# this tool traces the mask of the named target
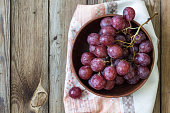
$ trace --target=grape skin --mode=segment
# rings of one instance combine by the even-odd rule
[[[122,16],[121,16],[117,15],[119,16],[114,16],[112,19],[112,26],[117,30],[121,30],[125,28],[125,21]]]
[[[108,66],[104,69],[103,74],[104,78],[107,80],[114,80],[115,79],[117,75],[115,67],[111,66]]]
[[[80,98],[80,97],[82,94],[82,92],[80,88],[78,87],[72,87],[69,91],[69,96],[74,99]]]
[[[139,45],[139,51],[143,53],[148,53],[152,50],[153,46],[152,48],[152,43],[148,40],[144,41]]]
[[[115,84],[120,85],[122,85],[124,83],[125,79],[123,77],[117,76],[115,80]]]
[[[127,61],[123,60],[122,60],[117,64],[116,69],[117,73],[121,76],[122,76],[126,75],[129,71],[130,65]]]
[[[97,90],[99,90],[103,89],[106,84],[106,80],[103,78],[104,77],[99,74],[94,74],[89,80],[88,82],[91,87]]]
[[[81,63],[84,65],[90,65],[91,61],[95,58],[93,54],[89,52],[86,52],[82,54],[81,59]]]
[[[91,68],[94,72],[98,72],[103,70],[105,68],[105,64],[103,60],[100,58],[94,58],[91,62]]]
[[[116,30],[111,26],[107,26],[102,28],[101,29],[99,32],[100,35],[112,35],[114,37],[116,34]]]
[[[79,77],[82,79],[87,80],[92,76],[93,72],[91,68],[89,67],[91,66],[82,66],[79,70]]]
[[[107,52],[110,57],[116,59],[117,59],[122,56],[123,52],[123,51],[121,47],[117,45],[114,45],[110,46],[107,48]]]
[[[131,7],[126,7],[123,11],[123,17],[128,21],[132,21],[134,19],[135,15],[135,10]]]
[[[100,23],[101,28],[108,26],[112,26],[112,18],[110,17],[105,17],[107,18],[103,18]]]
[[[142,66],[146,66],[150,64],[151,60],[150,56],[144,53],[140,53],[136,54],[134,61],[136,65],[137,64],[138,64]]]
[[[115,81],[111,80],[107,80],[106,83],[106,85],[104,87],[105,90],[109,90],[113,89],[115,85]]]
[[[100,43],[99,38],[100,40],[100,35],[96,33],[92,33],[88,35],[87,42],[91,45],[99,45]]]
[[[138,66],[137,71],[137,75],[142,79],[146,79],[149,75],[150,72],[148,67]]]
[[[107,55],[107,50],[105,46],[99,45],[101,46],[96,46],[95,49],[94,53],[96,57],[97,56],[99,58],[105,58]]]
[[[113,36],[112,35],[108,35],[104,34],[106,35],[101,35],[100,38],[100,43],[105,46],[109,46],[109,45],[113,44],[114,40]]]

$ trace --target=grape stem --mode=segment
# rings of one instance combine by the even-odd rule
[[[115,41],[121,42],[125,44],[129,44],[127,45],[122,45],[127,48],[132,47],[133,49],[133,61],[135,56],[134,45],[135,41],[136,41],[138,41],[134,39],[136,38],[135,37],[137,36],[142,26],[146,24],[153,18],[157,15],[159,14],[156,12],[155,11],[154,15],[149,18],[148,19],[147,21],[142,24],[138,27],[134,28],[131,28],[131,26],[122,30],[123,34],[125,30],[126,31],[129,29],[137,29],[136,33],[135,34],[135,35],[133,35],[129,38],[131,38],[131,42],[130,43],[119,40],[117,40]],[[139,40],[138,38],[139,41],[140,37],[139,36]],[[119,32],[118,31],[118,33],[119,33]]]

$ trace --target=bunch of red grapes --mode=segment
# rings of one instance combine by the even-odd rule
[[[152,48],[153,48],[152,44],[146,37],[145,32],[141,31],[139,27],[133,28],[131,21],[134,19],[135,15],[135,11],[134,9],[130,7],[126,7],[123,11],[123,16],[118,15],[111,18],[112,17],[107,17],[102,19],[100,23],[101,28],[99,32],[100,33],[92,33],[88,35],[87,40],[87,41],[89,45],[89,52],[86,52],[82,54],[81,58],[81,62],[83,65],[79,70],[79,77],[84,80],[88,80],[88,85],[96,90],[106,89],[104,90],[111,90],[113,89],[115,85],[122,85],[125,81],[129,84],[134,84],[138,83],[140,79],[145,79],[149,76],[150,70],[149,71],[149,66],[151,62],[151,58],[148,54],[152,53]],[[69,94],[72,98],[76,98],[71,93]],[[70,92],[74,93],[73,88],[72,88]],[[81,93],[81,91],[77,92]]]

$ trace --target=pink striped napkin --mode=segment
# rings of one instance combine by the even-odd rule
[[[65,83],[64,96],[63,101],[64,99],[65,112],[68,113],[82,113],[86,112],[91,113],[151,113],[153,109],[156,96],[157,89],[158,83],[158,78],[157,59],[158,55],[157,42],[157,38],[156,36],[151,22],[150,22],[146,25],[144,27],[148,32],[152,39],[154,44],[155,54],[155,62],[153,70],[150,77],[149,78],[144,86],[136,92],[128,96],[119,98],[106,98],[97,96],[87,91],[84,91],[83,94],[80,99],[74,99],[70,98],[68,94],[69,90],[70,89],[74,86],[80,87],[83,91],[84,89],[76,79],[75,74],[72,70],[70,63],[71,57],[71,51],[73,42],[76,34],[79,30],[83,24],[84,24],[89,20],[95,17],[101,16],[107,14],[122,14],[123,9],[128,6],[132,7],[135,9],[136,13],[135,20],[141,24],[142,23],[146,21],[149,16],[147,9],[144,2],[140,0],[124,0],[122,1],[118,1],[102,3],[103,4],[89,5],[78,5],[75,11],[71,21],[68,36],[67,60],[66,69],[66,76]]]

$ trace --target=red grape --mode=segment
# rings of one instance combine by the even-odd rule
[[[100,35],[96,33],[90,33],[92,34],[88,35],[87,42],[91,45],[99,45],[100,43],[99,38],[100,40]]]
[[[129,60],[133,60],[133,54],[129,54],[128,58]]]
[[[148,67],[138,66],[137,69],[137,75],[142,79],[146,79],[149,75],[150,71],[149,71]]]
[[[129,53],[129,50],[127,49],[123,49],[123,52],[122,57],[124,58],[128,57]]]
[[[114,40],[113,36],[112,35],[108,35],[104,34],[106,35],[101,35],[100,39],[100,43],[105,46],[109,46],[109,45],[113,44]]]
[[[116,69],[117,73],[121,76],[122,76],[126,75],[129,71],[130,65],[127,61],[123,60],[122,60],[117,64]]]
[[[102,71],[105,67],[105,64],[104,60],[103,60],[100,58],[94,58],[91,62],[91,69],[96,72]]]
[[[110,17],[105,17],[107,18],[103,18],[100,23],[101,28],[102,27],[111,26],[112,24],[112,18]]]
[[[100,46],[96,46],[95,49],[94,54],[99,58],[103,58],[107,56],[107,50],[105,46],[99,45]]]
[[[138,31],[140,32],[136,35],[135,40],[135,44],[139,44],[143,41],[146,40],[146,36],[144,32],[142,31]]]
[[[138,83],[140,79],[139,76],[136,75],[132,78],[127,80],[128,83],[130,84],[134,84]]]
[[[114,16],[112,19],[112,26],[117,30],[121,30],[125,28],[125,21],[122,16]]]
[[[132,79],[135,75],[135,71],[133,67],[131,66],[130,66],[128,74],[127,74],[123,77],[127,80]]]
[[[135,55],[135,59],[134,60],[135,64],[138,64],[142,66],[145,66],[149,65],[151,61],[150,56],[144,53],[139,53]]]
[[[136,54],[139,50],[138,45],[135,45],[132,47],[129,48],[131,54],[133,54],[133,47],[134,47],[134,51]]]
[[[139,45],[139,52],[146,53],[148,53],[152,50],[153,46],[152,48],[152,43],[148,40],[144,41]]]
[[[89,45],[89,51],[94,54],[95,51],[95,47],[97,46]]]
[[[72,98],[77,99],[75,98],[80,98],[80,97],[82,94],[82,92],[80,88],[78,87],[72,87],[69,91],[69,96]]]
[[[116,42],[118,40],[125,42],[126,42],[126,39],[124,35],[119,34],[114,37]],[[117,42],[118,45],[122,47],[124,44],[125,43],[119,42]]]
[[[131,7],[126,7],[123,11],[123,17],[128,21],[132,21],[134,19],[135,15],[135,10]]]
[[[91,61],[95,58],[93,54],[89,52],[86,52],[82,54],[81,59],[81,63],[84,65],[90,65]]]
[[[109,66],[105,68],[103,72],[103,75],[106,80],[114,80],[115,79],[117,75],[115,67],[111,66]]]
[[[103,89],[106,84],[106,80],[104,79],[102,75],[98,74],[94,74],[89,80],[88,82],[91,87],[97,90],[99,90]]]
[[[127,42],[131,42],[131,37],[132,35],[127,34],[126,36],[126,40]]]
[[[93,72],[91,68],[89,67],[91,66],[82,66],[79,70],[79,76],[80,78],[85,80],[89,79],[92,75]]]
[[[124,83],[125,79],[123,77],[117,76],[115,80],[115,84],[120,85],[122,85]]]
[[[116,59],[120,57],[121,55],[122,57],[123,52],[122,48],[120,46],[116,45],[111,45],[113,46],[109,46],[107,49],[108,55],[112,58]]]
[[[117,65],[121,60],[120,59],[116,59],[114,62],[114,66],[116,67]]]
[[[103,34],[115,36],[116,32],[116,30],[111,26],[107,26],[102,28],[101,29],[99,32],[100,35],[105,35]]]
[[[107,80],[106,83],[105,87],[104,88],[104,89],[109,90],[113,89],[115,85],[115,81],[109,80]]]

